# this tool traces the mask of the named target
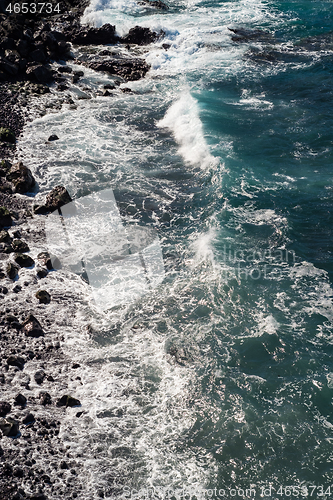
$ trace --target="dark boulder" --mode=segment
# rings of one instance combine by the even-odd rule
[[[26,57],[29,55],[30,51],[30,43],[25,39],[19,39],[16,45],[17,50],[21,56],[25,58]]]
[[[15,262],[21,267],[26,267],[26,268],[30,267],[34,265],[34,260],[28,255],[23,254],[19,253],[16,253],[14,257]]]
[[[11,76],[15,76],[18,74],[19,70],[19,66],[16,64],[11,63],[10,61],[5,58],[0,56],[0,69],[4,71],[6,73]]]
[[[27,192],[33,188],[35,184],[35,180],[29,168],[24,166],[22,162],[18,162],[12,166],[6,176],[6,179],[14,184],[15,191],[22,194]]]
[[[154,42],[164,34],[163,32],[157,33],[152,31],[148,28],[143,27],[139,26],[135,26],[135,27],[130,29],[128,34],[120,40],[122,43],[131,44],[142,45],[146,45]]]
[[[9,279],[13,280],[17,277],[18,273],[18,267],[14,264],[12,263],[8,263],[6,267],[6,273]]]
[[[51,296],[50,295],[47,291],[43,290],[40,290],[36,292],[36,297],[39,301],[41,303],[45,304],[49,304],[51,300]]]
[[[15,144],[16,140],[15,133],[9,128],[1,127],[0,130],[0,141]],[[1,69],[1,65],[0,63],[0,67]],[[3,163],[5,162],[0,162]]]
[[[22,422],[24,425],[28,425],[34,422],[35,420],[34,415],[30,413],[29,413],[23,418]]]
[[[34,378],[35,380],[38,385],[41,385],[43,382],[46,376],[46,374],[44,370],[39,370],[35,373]]]
[[[9,356],[6,361],[7,365],[11,366],[15,366],[21,370],[23,370],[25,362],[25,359],[20,356],[19,356],[11,355],[13,356]]]
[[[48,270],[52,270],[53,268],[51,258],[49,253],[47,252],[42,252],[37,255],[37,258],[42,265],[46,266]]]
[[[47,270],[42,268],[38,268],[37,273],[36,273],[38,278],[43,279],[41,278],[45,278],[48,274],[48,271]]]
[[[49,136],[48,141],[54,141],[59,140],[59,137],[55,134],[51,134],[53,135]]]
[[[37,337],[44,336],[44,333],[42,328],[40,324],[36,318],[31,314],[30,314],[27,319],[23,322],[22,327],[23,325],[23,330],[26,336],[31,337]]]
[[[106,24],[99,28],[96,28],[83,26],[77,27],[71,27],[65,31],[66,39],[74,44],[82,45],[101,44],[112,44],[117,42],[119,38],[115,33],[115,26],[108,24]]]
[[[0,418],[0,431],[1,429],[3,435],[9,437],[15,437],[18,435],[19,431],[19,423],[15,420],[9,417],[5,418]]]
[[[29,252],[29,247],[26,242],[23,241],[18,239],[14,239],[11,244],[12,247],[15,252]]]
[[[151,0],[153,1],[147,0],[141,0],[137,3],[140,5],[144,5],[155,8],[159,10],[163,10],[165,11],[169,10],[169,6],[160,0]]]
[[[2,401],[0,403],[0,417],[5,417],[11,410],[11,405],[9,403]]]
[[[45,66],[41,65],[33,65],[35,66],[30,66],[26,71],[26,73],[29,79],[33,81],[36,81],[40,83],[49,83],[53,81],[54,79],[53,73],[50,69]]]
[[[56,403],[58,407],[67,406],[65,407],[70,407],[81,406],[81,404],[79,400],[69,395],[64,395]]]
[[[27,402],[27,398],[23,395],[22,394],[18,394],[15,398],[14,403],[14,405],[19,406],[20,406],[24,407],[25,406]]]
[[[1,207],[0,205],[0,229],[11,226],[12,224],[12,218],[10,212],[5,207]]]
[[[0,177],[5,177],[8,172],[10,169],[12,165],[8,160],[1,160],[0,163]],[[9,130],[11,129],[6,129]],[[15,133],[14,136],[15,138]]]
[[[56,186],[47,196],[44,205],[34,207],[35,214],[46,214],[54,211],[67,204],[71,202],[72,200],[68,192],[65,187],[61,186]]]
[[[271,33],[258,29],[252,29],[254,30],[243,28],[237,28],[233,29],[229,28],[227,29],[235,34],[231,37],[232,41],[242,43],[252,41],[271,41],[273,37]]]
[[[44,51],[40,48],[38,48],[30,53],[29,58],[29,59],[31,62],[40,63],[44,63],[46,60],[46,55]]]
[[[40,402],[43,406],[50,405],[52,402],[50,394],[47,392],[43,391],[39,393],[39,396]]]
[[[2,230],[1,232],[0,230],[0,242],[3,243],[10,243],[11,239],[9,234],[6,230]]]
[[[93,61],[88,64],[88,66],[96,71],[104,71],[114,75],[120,76],[127,81],[133,81],[138,80],[144,77],[150,68],[150,67],[143,59],[135,58],[118,59],[114,58],[110,58],[102,61]]]
[[[70,66],[64,65],[66,66],[59,66],[57,69],[59,73],[72,73],[73,70],[72,69]]]
[[[12,246],[10,244],[6,243],[0,243],[0,253],[8,254],[13,252],[14,250]]]

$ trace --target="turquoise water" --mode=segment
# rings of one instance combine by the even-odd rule
[[[63,182],[76,198],[112,186],[123,217],[128,223],[149,224],[157,230],[163,249],[166,273],[165,281],[150,297],[134,304],[115,326],[112,311],[103,328],[96,328],[92,346],[100,351],[98,364],[110,352],[124,355],[127,363],[114,369],[105,362],[102,376],[96,375],[99,410],[91,409],[91,418],[103,423],[103,436],[92,427],[89,446],[94,448],[98,482],[104,478],[107,499],[121,495],[144,498],[148,488],[169,488],[169,493],[155,489],[155,497],[274,498],[328,498],[333,495],[332,462],[333,416],[332,318],[333,239],[332,140],[333,3],[326,1],[169,1],[170,10],[164,14],[129,1],[93,1],[82,20],[99,25],[111,21],[121,34],[136,24],[166,31],[165,39],[140,52],[153,67],[144,81],[129,84],[134,92],[111,101],[102,98],[80,104],[76,113],[64,111],[61,116],[46,117],[33,123],[24,140],[27,147],[48,129],[62,137],[61,152],[52,145],[45,154],[42,143],[33,156],[41,169],[40,190]],[[230,29],[264,30],[258,37],[233,42]],[[134,387],[126,403],[112,387],[129,380]],[[113,418],[110,407],[124,407],[122,420]],[[85,77],[90,85],[98,78],[92,74]],[[115,369],[113,383],[104,377]],[[138,321],[143,329],[127,329]],[[243,493],[253,486],[255,493]]]

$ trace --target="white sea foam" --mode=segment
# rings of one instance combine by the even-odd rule
[[[169,128],[172,132],[179,146],[179,152],[183,157],[185,161],[193,165],[199,165],[203,169],[216,165],[219,161],[210,154],[204,135],[202,123],[200,119],[197,101],[193,98],[189,92],[184,92],[182,96],[176,102],[171,105],[163,119],[159,121],[157,125],[162,128]]]

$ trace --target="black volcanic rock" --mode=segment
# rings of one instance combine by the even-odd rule
[[[1,401],[0,404],[0,417],[5,417],[11,410],[11,405],[7,402]]]
[[[28,255],[26,255],[21,253],[17,253],[14,258],[15,262],[21,267],[30,267],[34,265],[34,260]]]
[[[11,437],[15,437],[18,435],[19,431],[19,425],[17,421],[9,417],[5,418],[0,418],[0,429],[2,432],[4,436]]]
[[[25,362],[24,358],[20,357],[22,356],[17,356],[13,355],[11,356],[9,356],[6,361],[7,365],[11,366],[15,366],[21,370],[23,369]]]
[[[135,27],[130,29],[128,34],[120,40],[122,43],[129,44],[146,45],[154,42],[164,34],[163,31],[159,34],[150,30],[151,29],[139,26],[135,26]]]
[[[13,165],[12,166],[6,176],[6,179],[14,184],[15,191],[21,194],[28,192],[29,190],[33,188],[35,184],[35,180],[29,168],[24,166],[22,162],[18,162]]]
[[[46,214],[54,211],[58,209],[62,206],[67,204],[71,202],[72,200],[68,192],[65,187],[61,186],[56,186],[47,196],[44,205],[36,206],[34,208],[34,212],[37,214]]]
[[[143,59],[135,58],[128,58],[124,59],[114,58],[104,60],[100,61],[93,61],[87,64],[90,68],[96,71],[104,71],[114,75],[120,76],[127,81],[133,81],[138,80],[144,77],[150,68],[150,67]]]
[[[80,401],[73,397],[69,395],[64,395],[56,403],[58,407],[64,406],[69,407],[79,406],[81,405]]]
[[[95,28],[83,26],[77,26],[71,27],[65,30],[66,39],[72,43],[80,45],[103,44],[112,44],[117,42],[119,38],[115,33],[115,26],[108,24],[106,24],[99,28]]]
[[[12,225],[12,218],[7,208],[3,207],[0,206],[0,229],[5,228],[3,227],[8,227]]]
[[[26,336],[31,337],[39,337],[44,335],[43,329],[37,319],[31,314],[30,314],[27,319],[23,322],[22,327],[23,325],[23,330]]]
[[[30,66],[26,71],[26,73],[29,79],[33,81],[36,81],[40,83],[49,83],[53,81],[54,77],[53,73],[50,69],[45,66],[41,65],[33,65],[35,66]]]
[[[6,267],[6,273],[9,279],[14,280],[18,274],[18,268],[15,264],[11,263],[8,263]]]

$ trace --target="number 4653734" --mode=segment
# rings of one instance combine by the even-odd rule
[[[41,14],[42,13],[49,14],[56,13],[60,13],[60,3],[55,4],[49,3],[20,3],[22,4],[16,3],[10,3],[5,10],[10,13],[21,14],[26,14],[30,13],[32,14],[37,13]]]

